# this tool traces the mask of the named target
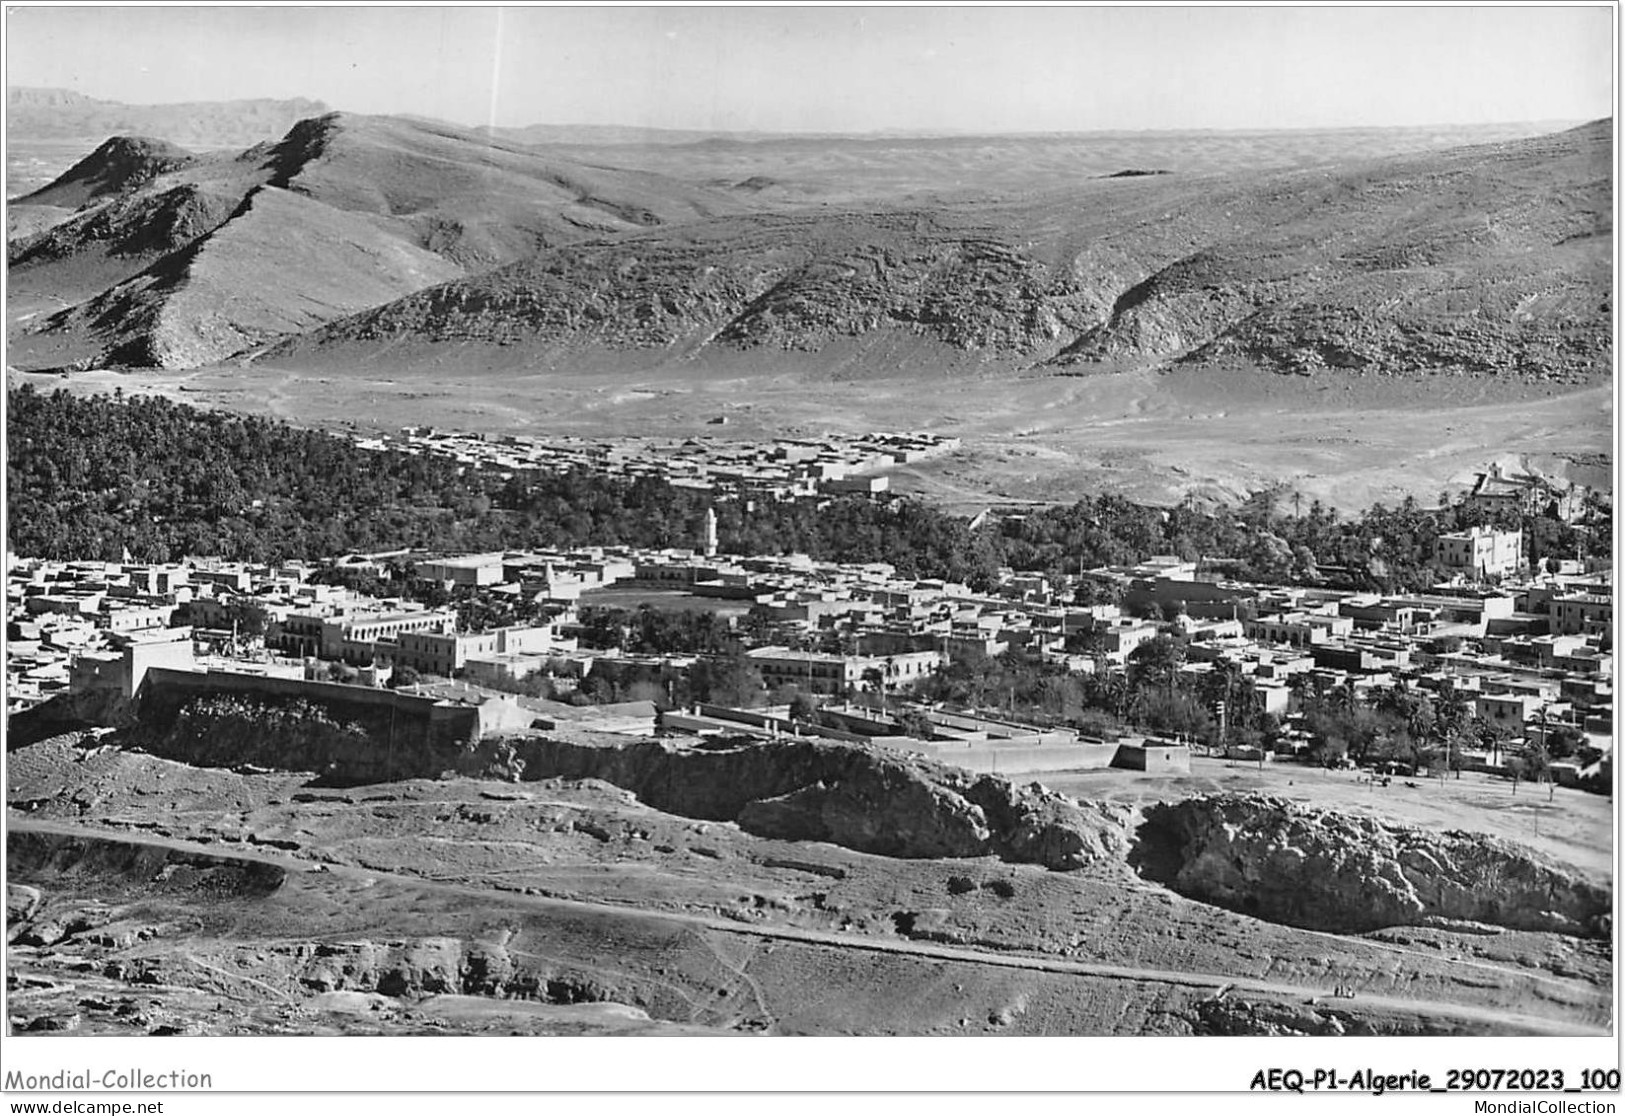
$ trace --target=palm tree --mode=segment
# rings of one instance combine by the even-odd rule
[[[1469,714],[1469,706],[1462,694],[1454,685],[1447,685],[1439,692],[1435,705],[1435,721],[1439,735],[1447,737],[1457,734],[1465,727]]]
[[[1246,726],[1248,711],[1238,707],[1238,696],[1242,691],[1246,682],[1240,664],[1224,656],[1214,662],[1208,676],[1208,705],[1212,705],[1222,701],[1224,713],[1221,719],[1221,742],[1229,737],[1236,726]]]
[[[1544,741],[1525,751],[1523,759],[1525,770],[1529,779],[1537,782],[1544,778],[1549,782],[1549,801],[1554,793],[1555,783],[1551,782],[1551,756]]]
[[[1347,714],[1352,714],[1358,705],[1353,678],[1349,677],[1340,685],[1332,689],[1328,696],[1331,704],[1336,708]]]
[[[1510,737],[1510,733],[1504,725],[1490,721],[1482,721],[1475,731],[1480,744],[1492,752],[1492,766],[1499,766],[1501,754]]]
[[[1307,672],[1300,672],[1290,675],[1287,683],[1293,710],[1301,711],[1317,696],[1312,689],[1313,677]]]

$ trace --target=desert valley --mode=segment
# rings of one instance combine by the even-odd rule
[[[11,1035],[1601,1035],[1613,1028],[1613,120],[1419,127],[974,134],[790,134],[598,126],[467,127],[413,115],[354,114],[308,99],[133,106],[57,89],[11,88],[8,164],[7,1004]]]

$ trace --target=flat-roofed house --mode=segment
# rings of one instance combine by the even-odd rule
[[[1599,593],[1575,593],[1553,597],[1548,604],[1551,630],[1556,634],[1604,634],[1612,631],[1612,596]]]
[[[1435,540],[1435,558],[1444,568],[1465,573],[1475,577],[1502,577],[1516,572],[1522,564],[1522,530],[1505,531],[1483,526],[1476,526],[1467,530],[1442,534]]]

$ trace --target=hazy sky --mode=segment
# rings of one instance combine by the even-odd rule
[[[140,103],[306,95],[351,112],[420,114],[468,124],[588,123],[772,131],[862,131],[888,129],[971,131],[1313,127],[1589,119],[1612,114],[1613,9],[1610,5],[1501,7],[1118,7],[544,6],[492,7],[326,6],[71,7],[18,4],[6,9],[8,84],[68,88],[94,97]]]

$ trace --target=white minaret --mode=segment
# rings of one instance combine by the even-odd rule
[[[717,552],[717,520],[713,508],[707,507],[704,530],[704,555],[709,558],[715,556]]]

